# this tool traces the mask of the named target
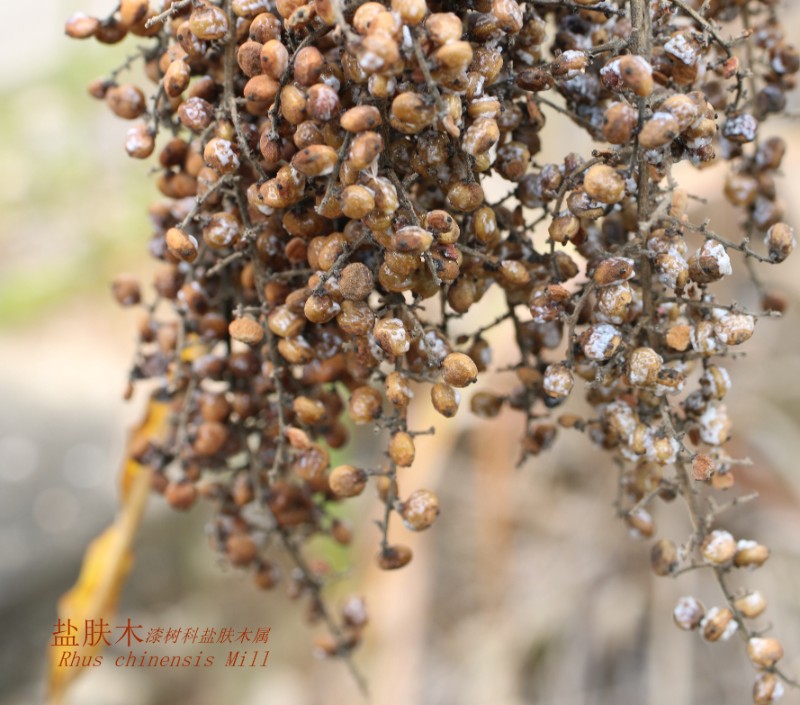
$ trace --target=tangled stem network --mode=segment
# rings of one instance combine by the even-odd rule
[[[289,555],[289,595],[308,601],[310,618],[328,627],[315,643],[318,652],[350,658],[368,619],[362,599],[353,596],[336,612],[322,598],[328,568],[305,557],[304,542],[321,533],[347,545],[353,529],[330,513],[331,506],[374,485],[383,507],[377,561],[382,569],[399,569],[413,559],[409,547],[388,540],[394,514],[411,532],[429,529],[439,513],[438,498],[426,489],[402,493],[397,478],[414,461],[416,436],[407,414],[413,394],[422,389],[441,416],[458,413],[462,389],[473,385],[492,362],[486,332],[503,327],[515,338],[518,361],[502,371],[517,385],[506,395],[480,390],[469,399],[472,413],[489,419],[508,406],[524,415],[521,462],[551,446],[558,432],[581,431],[620,463],[617,511],[634,535],[654,537],[653,503],[681,498],[691,515],[692,534],[680,543],[662,537],[653,545],[652,566],[660,576],[707,568],[721,587],[721,605],[706,609],[693,597],[682,598],[674,613],[676,624],[714,642],[740,632],[756,671],[754,702],[772,703],[791,680],[780,671],[781,644],[750,626],[767,605],[761,594],[731,588],[738,569],[759,567],[769,556],[767,547],[715,527],[722,512],[750,497],[719,503],[713,496],[732,487],[735,461],[724,449],[732,428],[723,401],[732,381],[721,363],[752,336],[758,318],[778,315],[786,303],[763,284],[759,266],[782,262],[796,245],[774,182],[786,144],[762,133],[766,118],[782,111],[800,65],[798,51],[786,41],[775,0],[516,0],[345,2],[337,0],[123,0],[104,20],[77,14],[66,23],[69,36],[116,44],[130,33],[148,42],[89,91],[120,117],[135,121],[124,140],[127,153],[142,160],[157,152],[157,187],[165,198],[151,206],[154,293],[143,302],[138,283],[127,275],[114,280],[114,294],[122,305],[145,307],[130,381],[160,380],[155,396],[176,409],[168,441],[142,443],[135,455],[153,471],[153,487],[176,509],[188,509],[200,495],[215,506],[215,545],[231,564],[251,570],[259,587],[269,589],[280,579],[272,548]],[[682,161],[702,170],[720,160],[729,162],[724,197],[741,212],[741,234],[720,234],[687,214],[688,198],[672,170]],[[330,466],[329,451],[347,443],[349,422],[386,430],[388,460],[380,467]],[[559,113],[598,144],[591,155],[568,154],[558,163],[539,164],[542,127]],[[740,264],[761,298],[761,313],[718,300],[717,285],[732,276]],[[590,417],[557,411],[572,394],[581,379]],[[154,87],[149,95],[119,77],[139,61]],[[491,289],[503,308],[488,322],[474,311]],[[485,190],[490,175],[508,194],[493,202]],[[452,320],[473,333],[454,335]]]

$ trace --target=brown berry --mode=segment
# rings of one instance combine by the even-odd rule
[[[613,168],[604,164],[595,164],[584,174],[584,187],[588,195],[592,198],[607,204],[614,204],[619,202],[624,198],[626,190],[624,178]]]
[[[352,497],[360,495],[365,489],[368,478],[366,473],[362,470],[349,465],[340,465],[331,472],[328,481],[331,490],[337,497]]]
[[[723,530],[714,530],[707,535],[702,544],[700,549],[703,557],[706,562],[717,566],[724,565],[732,560],[736,551],[736,542],[732,535],[728,532]]]
[[[229,327],[229,331],[232,338],[253,347],[259,345],[264,337],[264,331],[262,325],[253,319],[244,317],[232,321]]]
[[[121,274],[114,278],[112,285],[112,293],[119,304],[123,306],[132,306],[138,304],[141,299],[140,287],[137,279],[131,275],[125,274]]]
[[[772,637],[752,637],[748,640],[747,647],[747,652],[750,659],[756,667],[767,669],[771,668],[783,657],[784,653],[783,647],[779,641]]]
[[[431,389],[431,397],[432,403],[436,411],[448,418],[453,417],[457,413],[461,397],[459,392],[448,385],[443,383],[435,383]]]
[[[165,237],[168,250],[172,255],[181,260],[188,262],[192,262],[198,257],[198,243],[195,237],[176,227],[168,229]]]
[[[389,441],[388,452],[390,457],[395,464],[401,467],[407,467],[412,465],[415,457],[415,446],[413,438],[410,434],[404,431],[398,431],[392,435]]]
[[[384,570],[393,570],[401,568],[408,564],[412,558],[412,553],[411,549],[404,545],[388,545],[377,554],[376,559],[379,567]]]
[[[166,487],[164,491],[164,496],[170,506],[174,509],[184,511],[192,507],[196,500],[198,494],[195,485],[189,482],[171,482]]]
[[[351,394],[349,402],[349,413],[351,418],[355,424],[360,425],[371,423],[381,415],[382,407],[382,401],[380,392],[372,387],[366,386],[362,386],[355,389]]]
[[[410,495],[406,501],[402,503],[400,513],[403,520],[403,524],[409,529],[415,531],[421,531],[427,529],[433,524],[439,513],[439,504],[437,496],[433,492],[426,490],[417,490]]]
[[[444,380],[449,386],[463,388],[473,383],[477,380],[478,370],[476,364],[468,355],[458,352],[454,352],[448,354],[444,359],[442,365],[442,370]]]
[[[339,280],[339,288],[342,294],[346,299],[354,301],[361,301],[367,298],[374,288],[374,281],[371,270],[365,265],[357,262],[348,264],[342,271]]]
[[[258,551],[255,541],[247,534],[236,533],[229,536],[225,543],[225,547],[226,553],[232,565],[239,567],[243,567],[249,565],[256,558]]]
[[[677,626],[688,631],[695,629],[700,626],[705,614],[704,606],[695,598],[690,596],[685,596],[680,599],[673,611],[673,618]]]
[[[654,544],[651,553],[651,563],[653,570],[656,575],[663,576],[669,575],[677,569],[678,565],[678,559],[677,548],[674,542],[667,539],[661,539]]]

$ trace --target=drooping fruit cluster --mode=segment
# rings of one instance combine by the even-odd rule
[[[358,641],[367,613],[355,598],[336,620],[319,596],[326,567],[305,560],[301,544],[320,532],[347,544],[352,530],[329,514],[330,505],[375,485],[384,508],[377,564],[389,570],[410,562],[411,549],[387,540],[392,513],[412,532],[429,528],[439,513],[438,497],[428,490],[401,491],[398,479],[415,458],[415,436],[407,414],[413,395],[422,393],[445,418],[458,413],[462,389],[471,386],[492,361],[486,331],[504,325],[518,348],[514,387],[506,394],[480,390],[469,399],[472,412],[489,419],[508,406],[525,414],[522,460],[550,446],[561,428],[585,431],[594,442],[625,461],[618,510],[636,536],[654,537],[651,504],[681,496],[690,509],[695,531],[681,546],[662,538],[653,548],[653,568],[661,576],[706,564],[718,577],[728,604],[705,611],[694,597],[676,607],[675,622],[714,641],[740,630],[759,674],[753,697],[762,704],[779,696],[781,645],[748,626],[766,604],[758,592],[740,596],[724,586],[731,570],[762,565],[768,549],[713,527],[718,512],[701,512],[699,493],[732,487],[734,461],[723,448],[732,430],[724,402],[731,381],[720,361],[752,335],[758,317],[782,310],[783,301],[763,286],[753,264],[781,262],[796,245],[774,182],[786,144],[762,133],[766,117],[782,110],[800,65],[800,57],[778,21],[777,3],[764,0],[631,0],[624,2],[517,0],[351,2],[283,0],[126,0],[105,20],[76,15],[67,24],[67,34],[113,44],[129,34],[152,39],[139,53],[153,90],[119,82],[119,70],[89,88],[119,116],[133,121],[124,146],[135,159],[157,154],[160,201],[151,206],[155,298],[147,298],[132,379],[161,379],[158,395],[175,401],[174,427],[169,442],[141,447],[138,458],[154,469],[155,486],[175,508],[186,509],[201,495],[216,505],[215,542],[233,565],[250,567],[262,588],[278,582],[277,567],[264,556],[269,542],[284,546],[295,565],[288,590],[309,598],[312,616],[324,618],[332,632],[318,641],[321,652],[346,655]],[[722,236],[687,215],[688,197],[672,173],[679,161],[703,169],[722,159],[731,163],[723,193],[741,212],[744,237]],[[386,429],[388,460],[382,468],[330,467],[329,450],[346,444],[349,423]],[[572,152],[557,164],[537,162],[547,115],[569,120],[599,145],[587,158]],[[734,260],[743,261],[761,297],[764,314],[719,302],[713,285],[732,275]],[[501,292],[503,312],[494,321],[473,321],[473,308],[491,289]],[[595,408],[592,419],[553,411],[577,391]],[[113,291],[122,305],[140,304],[139,285],[120,276]],[[473,334],[454,336],[449,322],[462,317]],[[506,183],[507,195],[493,195],[487,178]]]

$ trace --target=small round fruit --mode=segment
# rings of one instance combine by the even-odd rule
[[[430,527],[434,522],[440,512],[438,497],[431,491],[422,489],[414,492],[408,498],[402,505],[400,512],[405,526],[409,529],[415,531],[421,531]]]
[[[185,511],[192,507],[196,500],[198,494],[195,485],[189,482],[170,482],[164,490],[164,496],[169,505],[174,509],[181,511]]]
[[[251,346],[257,346],[264,339],[264,331],[262,326],[256,320],[249,318],[240,318],[231,322],[229,326],[229,331],[232,338]]]
[[[360,495],[365,489],[368,477],[364,470],[355,467],[350,465],[340,465],[331,472],[328,480],[330,488],[337,497],[352,497]]]
[[[621,174],[611,167],[604,164],[594,164],[586,173],[584,177],[584,187],[588,195],[595,200],[608,204],[617,204],[624,198],[626,189],[625,181]]]
[[[376,559],[378,566],[384,570],[393,570],[401,568],[408,564],[411,560],[413,555],[411,549],[404,545],[392,545],[386,547],[377,554]]]
[[[382,402],[380,391],[368,386],[362,386],[355,389],[352,393],[349,402],[349,414],[353,421],[358,425],[370,423],[380,416],[381,412]]]
[[[395,464],[401,467],[407,467],[412,465],[415,457],[415,446],[413,438],[410,434],[404,431],[398,431],[391,436],[388,447],[388,452],[390,457]]]
[[[361,301],[367,298],[374,288],[374,279],[371,271],[364,263],[356,262],[346,265],[341,273],[339,280],[339,288],[342,295],[346,299],[354,301]]]
[[[772,637],[753,637],[748,640],[747,648],[747,652],[750,659],[756,667],[767,669],[771,668],[784,656],[784,651],[780,641]]]
[[[248,565],[257,557],[257,547],[255,542],[249,535],[237,533],[228,537],[225,544],[226,553],[233,566],[243,567]]]
[[[477,379],[478,371],[476,364],[468,355],[458,352],[452,352],[445,357],[442,366],[444,381],[450,386],[462,388],[474,383]]]
[[[443,383],[435,383],[431,390],[431,397],[432,403],[436,411],[448,418],[455,416],[459,407],[461,397],[460,392],[448,385]]]
[[[691,596],[685,596],[680,598],[673,611],[673,619],[678,627],[688,631],[696,629],[701,623],[705,614],[704,606],[695,598]]]
[[[710,564],[719,566],[727,563],[732,560],[736,552],[737,544],[735,540],[731,534],[724,530],[714,530],[707,535],[701,546],[701,553],[705,561]]]

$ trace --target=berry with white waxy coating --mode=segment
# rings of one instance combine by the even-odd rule
[[[343,621],[349,626],[359,628],[365,626],[369,620],[367,609],[363,597],[356,595],[351,595],[346,598],[342,605],[341,610]]]
[[[770,637],[752,637],[748,640],[747,649],[748,656],[755,666],[766,669],[771,668],[783,657],[784,653],[782,645],[776,638]]]
[[[764,564],[770,556],[770,552],[769,548],[754,541],[742,539],[736,543],[736,551],[734,557],[734,565],[738,567],[743,567],[753,569],[757,568]]]
[[[766,608],[767,604],[766,600],[760,591],[755,590],[735,599],[733,603],[736,609],[745,617],[751,619],[755,618],[762,614]]]
[[[382,398],[380,392],[372,387],[368,386],[360,386],[354,390],[351,394],[349,402],[349,415],[355,424],[360,425],[371,423],[381,415],[382,407]]]
[[[732,274],[732,268],[730,259],[724,247],[721,243],[711,240],[707,240],[688,261],[689,267],[689,274],[692,280],[701,284],[717,281],[723,277]]]
[[[650,513],[644,507],[640,507],[626,513],[624,519],[629,528],[629,533],[632,538],[639,539],[643,539],[650,538],[655,533],[655,523]]]
[[[589,360],[598,361],[604,361],[610,359],[615,353],[622,342],[622,338],[619,331],[613,326],[609,324],[599,324],[586,329],[581,335],[579,340],[584,354]]]
[[[769,705],[779,700],[784,695],[784,687],[779,678],[775,673],[767,672],[762,672],[757,675],[753,688],[753,700],[756,705]]]
[[[139,159],[145,159],[153,153],[155,146],[155,138],[150,128],[143,124],[139,124],[130,128],[126,134],[125,147],[126,151],[131,157]]]
[[[738,625],[731,610],[726,607],[712,607],[706,613],[700,624],[701,633],[704,639],[711,642],[720,641],[726,641],[736,632]]]
[[[402,355],[408,351],[410,347],[410,342],[408,334],[402,321],[397,318],[383,318],[376,322],[374,328],[374,333],[375,339],[379,346],[389,355],[396,356]]]
[[[653,386],[657,381],[659,372],[662,367],[663,359],[654,349],[647,347],[641,347],[635,349],[631,352],[627,362],[627,378],[629,383],[635,387],[646,387]]]
[[[704,560],[711,565],[720,566],[729,563],[734,557],[737,547],[736,541],[730,533],[724,530],[717,529],[712,531],[706,536],[701,545],[700,550]]]
[[[440,512],[438,497],[432,492],[428,490],[417,490],[410,495],[406,501],[402,503],[400,512],[404,525],[411,530],[416,531],[422,531],[430,527],[436,519]]]
[[[406,408],[410,403],[414,395],[410,385],[408,377],[400,371],[393,371],[387,375],[384,385],[384,392],[386,397],[389,402],[400,408]]]
[[[755,321],[753,317],[747,314],[739,313],[726,313],[717,320],[714,325],[714,332],[717,338],[725,345],[739,345],[748,340],[752,337],[755,326]]]
[[[569,396],[574,384],[574,378],[571,370],[565,365],[561,363],[555,363],[548,366],[544,372],[543,383],[543,388],[546,395],[554,399],[563,399]]]
[[[232,144],[230,140],[219,138],[212,138],[206,145],[203,152],[205,163],[221,174],[229,174],[238,170],[240,163],[239,158],[235,152]]]
[[[216,249],[222,249],[234,246],[240,239],[242,230],[241,223],[233,214],[223,211],[212,214],[203,228],[203,240],[210,247]]]
[[[189,19],[189,27],[192,33],[201,40],[218,40],[224,38],[228,31],[228,20],[224,11],[220,8],[210,4],[203,4],[196,7],[192,12]]]
[[[705,610],[702,604],[695,598],[691,596],[685,596],[680,598],[673,611],[673,618],[676,625],[684,630],[690,631],[699,627],[705,615]]]
[[[716,365],[711,364],[707,366],[700,379],[700,386],[703,396],[707,398],[720,400],[724,398],[730,390],[731,386],[731,381],[730,376],[726,369]]]
[[[600,288],[596,293],[596,304],[598,313],[610,323],[617,324],[621,324],[625,322],[631,310],[633,302],[633,293],[630,286],[626,281],[619,284],[614,284]]]

